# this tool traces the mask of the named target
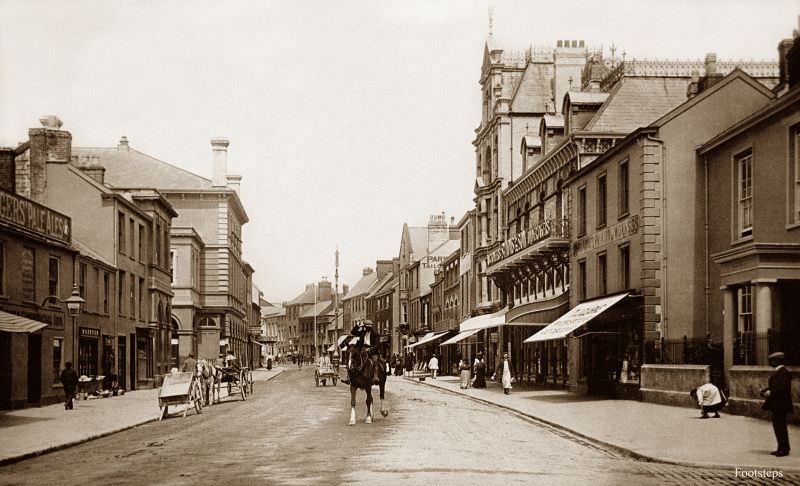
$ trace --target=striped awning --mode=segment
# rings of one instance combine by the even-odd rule
[[[451,345],[449,344],[454,344],[475,334],[479,332],[482,329],[471,329],[473,330],[463,331],[440,344],[440,346]]]
[[[7,332],[24,332],[33,333],[47,326],[48,324],[6,312],[0,311],[0,331]]]

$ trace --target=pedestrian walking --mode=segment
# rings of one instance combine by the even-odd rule
[[[303,356],[302,354],[298,354],[297,359],[298,369],[302,368],[303,362]]]
[[[414,368],[414,358],[413,354],[410,354],[410,353],[405,355],[405,369],[408,376],[410,376]]]
[[[496,370],[495,375],[501,382],[504,390],[504,394],[509,395],[512,388],[511,379],[511,363],[508,357],[508,353],[504,353],[502,361],[499,362]]]
[[[761,394],[765,399],[762,409],[771,412],[774,432],[777,442],[777,450],[770,453],[778,457],[788,456],[790,451],[786,415],[793,412],[793,406],[791,396],[791,374],[784,364],[785,355],[781,352],[776,352],[768,355],[768,363],[775,368],[775,372],[770,376],[767,388],[762,390]]]
[[[439,363],[436,354],[433,354],[430,360],[429,359],[428,367],[432,374],[432,379],[436,379],[439,367]]]
[[[705,419],[709,417],[708,413],[714,413],[714,418],[720,418],[719,412],[726,404],[727,400],[723,392],[717,387],[711,383],[707,383],[689,391],[690,396],[697,402],[698,406],[701,410],[701,418]]]
[[[73,368],[72,362],[68,361],[65,364],[65,368],[60,375],[60,381],[63,387],[65,395],[65,410],[70,410],[74,408],[73,404],[77,385],[79,381],[78,373]]]
[[[460,388],[465,389],[469,388],[470,384],[470,376],[471,378],[470,365],[468,359],[464,358],[459,362],[460,378]]]
[[[478,352],[474,366],[474,372],[475,378],[473,383],[473,387],[478,388],[486,388],[486,365],[483,356],[482,352]]]

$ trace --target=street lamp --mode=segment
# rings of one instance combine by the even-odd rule
[[[81,297],[77,286],[73,285],[71,296],[63,300],[54,295],[46,296],[40,307],[44,307],[48,301],[56,301],[66,305],[68,313],[68,315],[72,317],[73,336],[73,361],[77,367],[78,355],[78,344],[76,320],[79,315],[80,315],[83,305],[86,301]]]

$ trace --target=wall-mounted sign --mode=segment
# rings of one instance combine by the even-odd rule
[[[100,338],[100,330],[95,328],[79,327],[79,336],[89,338]]]
[[[514,236],[506,240],[499,248],[488,255],[488,264],[492,265],[549,237],[555,237],[566,238],[569,236],[568,225],[568,220],[564,219],[549,219],[533,227],[518,233]]]
[[[618,223],[593,234],[579,239],[572,244],[572,248],[573,256],[628,237],[638,232],[639,228],[639,219],[638,215],[634,215]]]
[[[5,190],[0,190],[0,220],[11,225],[66,244],[70,244],[71,226],[70,218],[41,205]]]

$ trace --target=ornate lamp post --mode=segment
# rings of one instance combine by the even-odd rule
[[[49,301],[55,301],[66,305],[68,314],[72,319],[73,361],[77,367],[78,363],[78,335],[76,321],[77,317],[80,315],[83,305],[86,301],[81,297],[77,286],[74,284],[69,298],[63,300],[54,295],[46,296],[42,303],[41,308]]]

